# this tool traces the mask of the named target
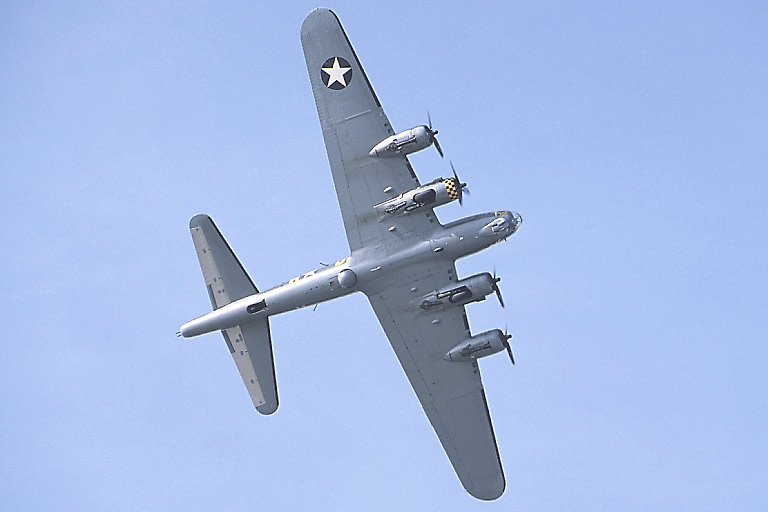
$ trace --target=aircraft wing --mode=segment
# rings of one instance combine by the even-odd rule
[[[431,208],[398,219],[400,238],[386,232],[388,226],[379,222],[373,206],[420,185],[407,157],[377,158],[369,156],[370,150],[381,141],[395,133],[336,15],[328,9],[316,9],[306,17],[301,30],[301,40],[346,233],[351,251],[369,246],[381,245],[382,240],[388,240],[387,246],[394,248],[403,236],[411,237],[427,231],[436,220]]]
[[[456,271],[453,263],[444,263],[415,264],[386,278],[388,282],[368,298],[424,410],[465,489],[476,498],[490,500],[498,498],[505,490],[505,481],[477,361],[451,362],[442,359],[448,351],[471,335],[464,306],[424,310],[419,307],[411,290],[415,287],[423,292],[440,289],[456,279]]]

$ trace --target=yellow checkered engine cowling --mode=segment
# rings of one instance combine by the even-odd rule
[[[410,213],[415,210],[420,210],[424,208],[431,208],[452,202],[459,198],[459,191],[460,183],[454,178],[448,178],[446,179],[440,179],[428,184],[400,194],[375,206],[376,211],[382,219],[393,216],[397,216]]]
[[[458,187],[460,186],[455,178],[449,178],[444,181],[446,191],[450,197],[451,201],[459,199],[458,198],[459,191]]]

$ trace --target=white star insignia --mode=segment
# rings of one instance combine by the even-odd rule
[[[337,56],[334,60],[333,66],[329,68],[322,68],[322,71],[326,72],[329,76],[328,84],[327,82],[326,86],[330,88],[335,82],[339,82],[345,88],[347,84],[344,78],[344,74],[351,70],[351,67],[341,67]]]

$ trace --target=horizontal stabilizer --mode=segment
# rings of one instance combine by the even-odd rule
[[[258,292],[256,287],[210,217],[199,213],[190,220],[190,229],[213,309],[217,309],[227,304]]]
[[[211,218],[203,213],[193,217],[190,222],[190,229],[212,306],[214,310],[240,299],[259,292]],[[268,319],[265,318],[249,323],[225,329],[222,333],[255,407],[261,414],[271,414],[278,409],[278,398],[270,331]]]
[[[270,331],[268,319],[264,318],[255,322],[233,327],[222,331],[225,339],[254,405],[259,412],[266,415],[274,413],[278,407],[278,398]]]

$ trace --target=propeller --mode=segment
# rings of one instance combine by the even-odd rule
[[[514,355],[509,342],[510,339],[513,338],[513,335],[507,333],[507,329],[505,327],[505,330],[502,342],[507,351],[513,365],[515,365],[515,362]]]
[[[450,163],[456,185],[457,189],[459,205],[463,205],[463,195],[465,192],[468,196],[470,193],[469,189],[466,189],[468,183],[462,183],[459,178],[456,172],[454,165],[453,165],[452,160]]]
[[[432,130],[432,124],[431,117],[428,110],[427,112],[428,118],[428,123],[427,130],[430,143],[434,144],[435,147],[439,154],[440,154],[441,158],[445,156],[438,141],[437,140],[436,135],[438,134],[438,130]]]
[[[502,308],[505,308],[505,304],[503,300],[502,296],[498,283],[501,279],[500,277],[496,277],[496,271],[494,267],[493,282],[491,286],[492,290],[495,291],[499,301]]]

